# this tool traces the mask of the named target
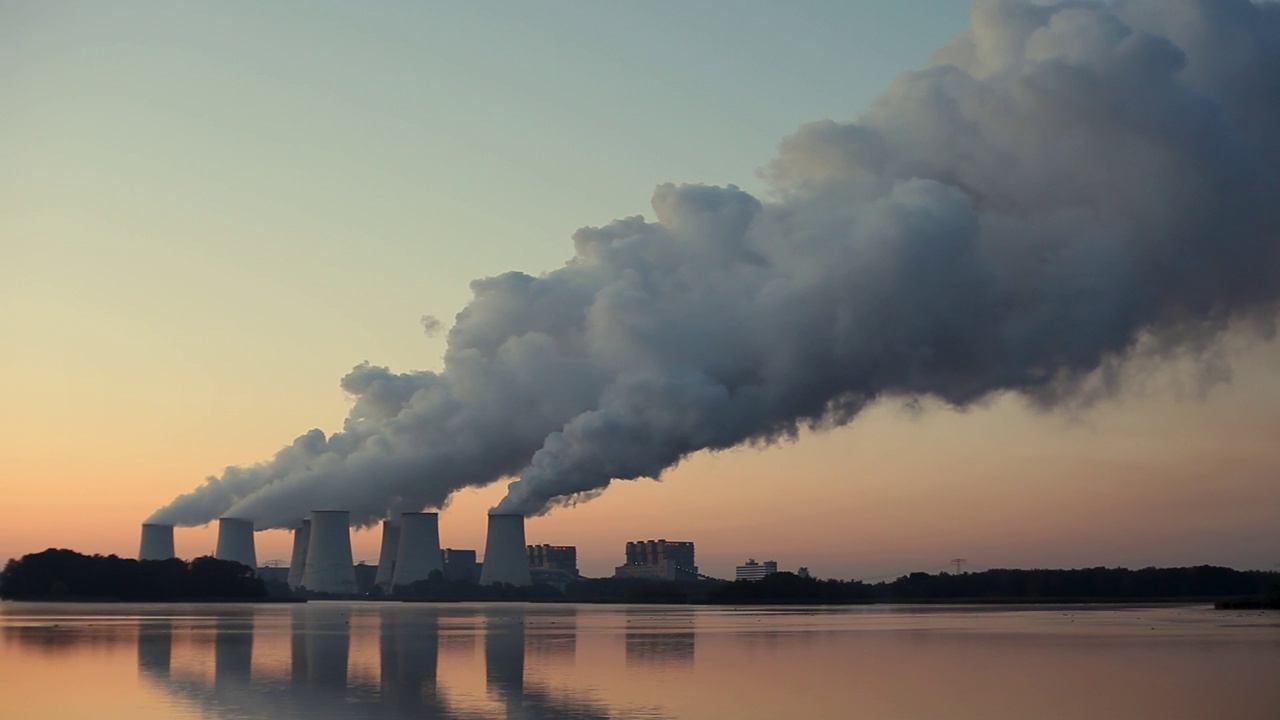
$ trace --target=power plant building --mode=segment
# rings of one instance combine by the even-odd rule
[[[532,580],[525,537],[524,516],[516,514],[489,514],[488,527],[484,560],[480,577],[480,584],[487,585],[503,583],[518,586],[532,586]]]
[[[615,578],[640,578],[660,580],[693,580],[698,578],[698,569],[695,563],[694,543],[686,541],[671,541],[661,539],[629,542],[626,545],[626,564],[615,567]]]
[[[147,523],[142,525],[140,548],[138,560],[167,560],[175,557],[174,544],[174,526],[168,525]]]
[[[735,580],[743,580],[756,581],[761,579],[768,575],[773,574],[777,572],[777,565],[776,561],[766,561],[762,563],[758,563],[754,558],[749,558],[745,564],[736,567]]]
[[[527,550],[531,569],[539,570],[544,569],[565,571],[574,575],[579,575],[576,559],[576,546],[542,544],[527,546]]]
[[[311,512],[310,534],[302,583],[305,589],[315,592],[350,595],[357,591],[357,587],[350,539],[349,512],[338,510],[316,510]]]
[[[412,512],[402,514],[400,522],[399,538],[392,583],[392,589],[408,586],[416,582],[430,579],[431,573],[438,571],[443,574],[443,562],[440,544],[438,514],[433,512]]]
[[[442,552],[443,556],[444,576],[447,581],[456,582],[479,583],[481,567],[477,560],[477,554],[475,550],[446,548]]]
[[[215,555],[217,559],[238,562],[251,568],[256,572],[257,566],[254,532],[254,525],[253,520],[223,517],[219,519],[217,541]]]

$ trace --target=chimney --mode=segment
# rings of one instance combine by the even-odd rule
[[[311,522],[309,518],[302,520],[301,525],[293,530],[293,544],[287,584],[291,590],[299,589],[302,585],[310,538]]]
[[[427,579],[432,571],[437,570],[443,572],[443,562],[439,537],[438,514],[427,512],[402,513],[401,520],[400,539],[392,585],[393,589],[409,585],[414,582]]]
[[[355,594],[356,585],[349,529],[349,512],[344,510],[314,510],[311,514],[311,527],[302,585],[309,591],[342,594]]]
[[[379,587],[384,593],[390,592],[400,544],[401,527],[399,522],[392,520],[384,520],[382,524],[382,539],[375,581],[375,586]]]
[[[215,555],[216,559],[235,561],[250,567],[256,573],[257,569],[256,554],[254,540],[254,524],[252,520],[236,518],[219,517],[219,525]]]
[[[142,530],[140,548],[138,560],[163,560],[175,558],[174,545],[174,529],[172,525],[143,523]]]
[[[517,514],[489,514],[488,529],[485,553],[480,581],[481,585],[504,583],[519,586],[528,586],[532,584],[524,530],[524,516]]]

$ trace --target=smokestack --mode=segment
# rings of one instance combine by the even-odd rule
[[[355,594],[356,586],[349,527],[349,512],[344,510],[316,510],[311,513],[310,535],[302,584],[308,591],[340,594]]]
[[[175,558],[174,543],[174,529],[172,525],[144,523],[142,527],[140,548],[138,560],[163,560]]]
[[[375,583],[384,593],[391,590],[398,551],[400,546],[401,530],[399,522],[391,520],[384,520],[382,524],[383,532]]]
[[[525,538],[524,516],[519,514],[489,514],[485,554],[480,581],[481,585],[504,583],[519,586],[528,586],[532,584]]]
[[[234,561],[245,565],[257,572],[256,553],[254,539],[254,524],[252,520],[224,517],[219,519],[219,527],[215,555],[217,559]]]
[[[433,570],[444,571],[439,537],[438,514],[426,512],[402,513],[401,520],[400,539],[393,580],[393,588],[406,586],[414,582],[427,579]]]
[[[294,529],[292,553],[287,583],[291,590],[298,590],[302,586],[310,538],[311,522],[309,518],[303,520],[300,526]]]

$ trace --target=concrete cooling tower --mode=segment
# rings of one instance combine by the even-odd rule
[[[344,510],[316,510],[311,513],[310,535],[302,584],[309,591],[342,594],[355,594],[356,585],[349,527],[349,512]]]
[[[174,543],[174,529],[172,525],[150,524],[142,524],[140,549],[138,557],[139,560],[162,560],[175,558]]]
[[[250,567],[256,572],[257,568],[253,521],[244,519],[223,517],[219,519],[217,542],[215,554],[216,559],[235,561]]]
[[[525,543],[524,516],[516,514],[490,514],[489,518],[485,554],[481,573],[480,584],[485,585],[503,583],[520,586],[528,586],[532,584],[527,548]]]
[[[443,574],[443,563],[439,536],[438,513],[419,512],[417,513],[404,513],[401,517],[401,524],[399,544],[392,586],[394,588],[402,587],[418,581],[427,579],[432,571],[439,570]]]
[[[310,531],[311,523],[310,519],[304,519],[299,526],[293,533],[293,543],[288,577],[287,581],[289,588],[295,590],[301,587],[303,579],[310,537]]]
[[[399,522],[391,520],[384,520],[382,524],[383,533],[375,581],[375,585],[385,593],[391,590],[392,583],[401,534]]]

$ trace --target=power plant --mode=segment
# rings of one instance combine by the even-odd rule
[[[287,584],[291,590],[296,590],[302,587],[303,578],[310,539],[311,520],[303,519],[299,527],[295,528],[293,532],[293,542]]]
[[[238,562],[251,568],[256,572],[258,567],[256,557],[254,534],[254,524],[252,520],[225,517],[219,519],[218,532],[215,556],[218,559]]]
[[[174,527],[170,525],[144,523],[142,526],[140,547],[138,560],[163,560],[175,558],[174,543]]]
[[[528,553],[525,539],[524,516],[520,514],[489,514],[488,527],[484,560],[480,577],[480,585],[503,583],[518,586],[528,586],[532,584]]]
[[[438,514],[433,512],[402,513],[398,547],[393,574],[392,589],[407,586],[415,582],[428,579],[433,571],[444,571],[439,533]]]
[[[302,585],[309,591],[339,594],[355,594],[356,582],[350,538],[349,512],[344,510],[314,510],[311,514],[310,533]]]
[[[391,591],[400,539],[400,524],[396,521],[387,519],[382,522],[382,537],[376,576],[374,584],[385,593]]]

